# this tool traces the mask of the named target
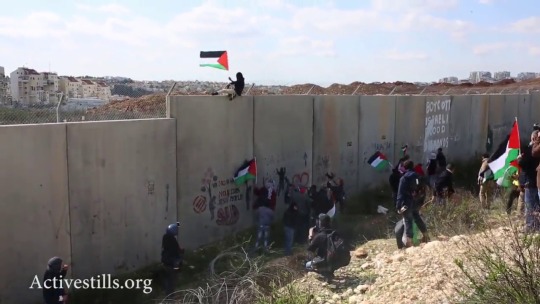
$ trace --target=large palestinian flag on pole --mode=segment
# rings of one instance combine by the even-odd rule
[[[493,173],[495,181],[500,179],[512,175],[517,172],[518,168],[517,161],[518,156],[520,153],[520,143],[518,123],[516,118],[513,124],[510,134],[506,138],[499,146],[492,156],[489,159],[488,163],[489,167]]]
[[[224,70],[229,70],[228,59],[227,51],[201,51],[200,54],[201,63],[200,64],[201,67],[211,67]]]

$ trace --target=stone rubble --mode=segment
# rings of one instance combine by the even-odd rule
[[[459,295],[455,284],[463,278],[461,271],[454,262],[456,258],[463,257],[468,251],[469,242],[478,242],[489,241],[483,234],[470,236],[461,235],[451,237],[441,236],[428,243],[398,251],[394,240],[378,240],[369,242],[352,252],[351,264],[335,272],[336,278],[331,284],[323,283],[318,280],[318,274],[310,273],[294,283],[301,290],[307,291],[315,296],[311,303],[323,304],[328,303],[372,304],[383,303],[454,303]],[[504,234],[509,233],[507,228],[499,228],[493,231],[496,238],[505,239]],[[383,250],[373,249],[381,246]]]

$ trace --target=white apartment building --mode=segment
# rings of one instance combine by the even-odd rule
[[[83,79],[82,81],[81,79],[82,84],[83,94],[82,98],[97,97],[97,84],[94,82],[90,80]]]
[[[82,98],[83,96],[83,92],[82,81],[73,77],[61,77],[59,81],[59,88],[62,93],[68,98]]]
[[[107,102],[110,101],[110,100],[112,96],[111,92],[111,88],[106,84],[103,82],[97,82],[96,85],[97,94],[97,98],[103,100]]]
[[[458,84],[459,82],[459,81],[458,77],[452,76],[448,77],[446,77],[439,79],[439,83],[443,83]]]
[[[494,79],[498,81],[504,80],[507,79],[511,79],[511,73],[508,71],[499,71],[494,73]]]
[[[471,72],[470,75],[469,79],[471,83],[477,83],[483,81],[490,81],[492,77],[491,76],[491,72],[481,71],[473,71],[475,72]]]
[[[536,73],[532,72],[522,72],[517,75],[518,80],[527,80],[536,78]]]
[[[11,98],[9,80],[5,75],[5,71],[4,67],[0,66],[0,104],[6,104],[11,102]]]
[[[60,86],[60,90],[69,98],[97,98],[107,102],[110,101],[112,95],[110,87],[106,83],[102,82],[95,82],[90,80],[84,79],[80,79],[72,77],[61,77],[59,82]]]
[[[11,90],[12,100],[18,102],[29,105],[32,104],[42,104],[57,103],[59,92],[58,77],[56,73],[38,73],[36,70],[23,67],[21,67],[10,74]]]

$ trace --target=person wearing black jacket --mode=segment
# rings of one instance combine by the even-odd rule
[[[285,235],[285,255],[290,256],[292,253],[292,249],[294,241],[295,231],[298,224],[299,219],[299,215],[298,208],[296,202],[292,201],[285,212],[283,218],[284,227]]]
[[[48,262],[47,268],[44,274],[43,281],[44,285],[43,292],[43,297],[46,304],[53,304],[64,303],[67,299],[66,292],[64,288],[60,285],[60,281],[64,279],[66,275],[68,269],[68,265],[63,265],[63,260],[59,257],[52,257]]]
[[[522,149],[522,153],[518,157],[518,164],[522,170],[523,176],[522,181],[525,192],[524,195],[526,218],[526,229],[529,231],[536,231],[540,228],[537,220],[533,214],[534,209],[539,205],[538,189],[537,184],[537,168],[540,163],[540,159],[533,157],[532,150],[532,144],[531,144]],[[534,131],[531,135],[531,143],[535,143],[537,141],[538,131]]]
[[[414,170],[414,163],[409,160],[404,162],[403,166],[406,171],[401,178],[399,184],[396,206],[398,213],[402,215],[403,219],[406,237],[405,247],[409,247],[412,246],[413,231],[413,221],[414,221],[423,235],[423,242],[427,242],[429,239],[426,225],[420,215],[419,211],[423,204],[423,199],[425,199],[425,192],[420,189],[425,189],[424,180],[422,180]],[[398,248],[400,245],[399,240],[398,242]]]
[[[448,164],[445,171],[441,172],[438,177],[435,184],[435,191],[436,201],[440,204],[445,204],[447,199],[451,197],[455,192],[453,185],[453,180],[454,168],[452,164]]]
[[[237,79],[238,80],[234,81],[229,77],[230,82],[229,85],[234,85],[234,89],[228,89],[230,88],[222,89],[212,94],[213,95],[224,94],[228,94],[230,100],[234,99],[237,96],[241,96],[245,86],[245,81],[243,76],[241,72],[238,72],[236,75]]]
[[[165,288],[166,296],[174,292],[174,288],[176,283],[177,273],[182,265],[182,260],[184,251],[179,245],[177,239],[179,223],[177,223],[168,225],[165,235],[163,235],[162,242],[161,261],[164,267],[165,271],[164,290]]]
[[[396,204],[397,200],[397,196],[400,179],[402,175],[401,174],[397,168],[394,168],[389,178],[389,183],[392,191],[392,195],[393,203]]]
[[[326,264],[328,236],[333,230],[331,228],[331,218],[325,214],[320,214],[318,217],[317,226],[310,229],[310,233],[309,237],[310,243],[307,249],[309,253],[315,254],[315,257],[306,263],[305,267],[309,270],[315,270],[326,278],[327,281],[332,280],[334,274],[327,262]]]

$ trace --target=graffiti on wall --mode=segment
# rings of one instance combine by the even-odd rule
[[[204,195],[197,195],[193,201],[193,209],[196,214],[201,214],[208,210],[211,221],[215,221],[217,225],[224,226],[229,226],[237,223],[240,217],[240,213],[238,208],[235,203],[243,201],[247,193],[243,193],[238,186],[235,185],[233,178],[219,179],[218,177],[210,167],[205,173],[201,182],[202,184],[200,191],[204,193]],[[250,187],[246,187],[246,191],[249,190]]]
[[[434,151],[439,148],[448,148],[450,137],[450,121],[451,99],[446,99],[444,100],[430,101],[426,102],[425,134],[424,137],[424,152],[429,152]]]

